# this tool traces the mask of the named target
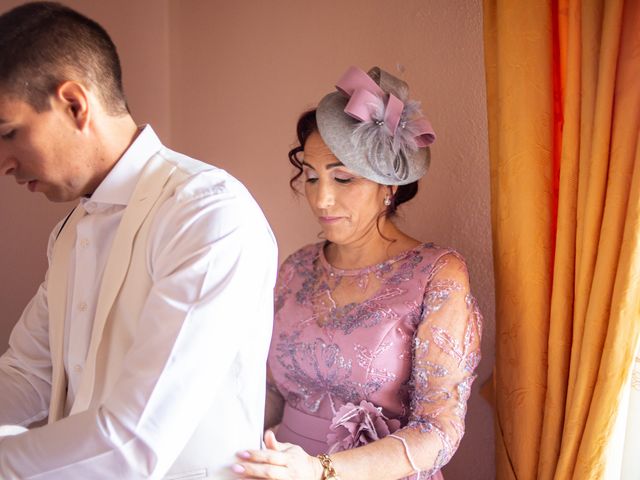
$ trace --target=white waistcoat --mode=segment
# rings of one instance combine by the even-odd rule
[[[72,414],[95,408],[107,397],[120,373],[124,357],[133,342],[136,325],[131,319],[138,318],[152,285],[146,263],[149,230],[157,210],[164,200],[174,193],[176,186],[207,166],[186,157],[181,158],[179,167],[158,154],[148,162],[126,209],[113,242],[102,280],[85,368],[71,412]],[[197,429],[165,478],[169,479],[234,478],[222,464],[234,462],[233,452],[249,448],[259,448],[263,417],[245,404],[247,392],[234,391],[238,376],[250,373],[259,383],[263,379],[258,372],[264,371],[264,365],[256,364],[254,357],[240,353],[228,371],[228,381],[223,382],[225,388]],[[76,208],[67,221],[54,245],[47,286],[50,322],[49,332],[53,371],[49,423],[62,418],[66,399],[66,377],[64,367],[64,327],[69,259],[76,238],[76,224],[83,215],[83,208]],[[251,396],[261,395],[264,400],[264,383],[250,392]],[[219,453],[221,448],[226,452],[222,462]]]

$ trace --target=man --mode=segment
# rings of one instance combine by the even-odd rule
[[[259,447],[263,421],[265,363],[271,330],[273,288],[277,259],[275,242],[262,212],[242,185],[225,172],[164,148],[150,126],[138,128],[131,117],[123,93],[118,55],[108,35],[97,23],[60,4],[39,2],[22,5],[0,16],[0,171],[53,201],[80,200],[77,208],[54,228],[49,241],[47,276],[13,330],[8,351],[0,358],[0,424],[28,425],[48,417],[46,425],[0,439],[0,477],[49,479],[142,478],[231,478],[229,467],[236,451]]]

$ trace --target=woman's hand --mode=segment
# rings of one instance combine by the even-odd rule
[[[316,458],[309,455],[299,446],[288,443],[281,443],[277,441],[273,432],[269,430],[264,434],[264,442],[267,448],[266,450],[254,450],[244,451],[237,454],[241,461],[232,467],[232,471],[240,478],[259,479],[292,480],[320,480],[322,476],[322,466]]]

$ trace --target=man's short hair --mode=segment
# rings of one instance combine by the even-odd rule
[[[74,80],[84,84],[99,97],[106,111],[112,115],[120,115],[128,112],[122,84],[122,74],[116,47],[103,27],[94,21],[67,7],[54,2],[32,2],[17,7],[0,16],[0,90],[30,104],[38,112],[50,110],[50,97],[65,80]]]

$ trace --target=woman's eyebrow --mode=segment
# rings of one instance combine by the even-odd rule
[[[327,164],[325,168],[327,169],[343,166],[345,165],[343,163],[338,161],[333,163]]]
[[[326,165],[325,167],[327,170],[333,168],[343,166],[345,165],[343,163],[338,161],[338,162],[331,163]],[[311,165],[304,161],[302,161],[302,165],[314,170],[316,169]]]

